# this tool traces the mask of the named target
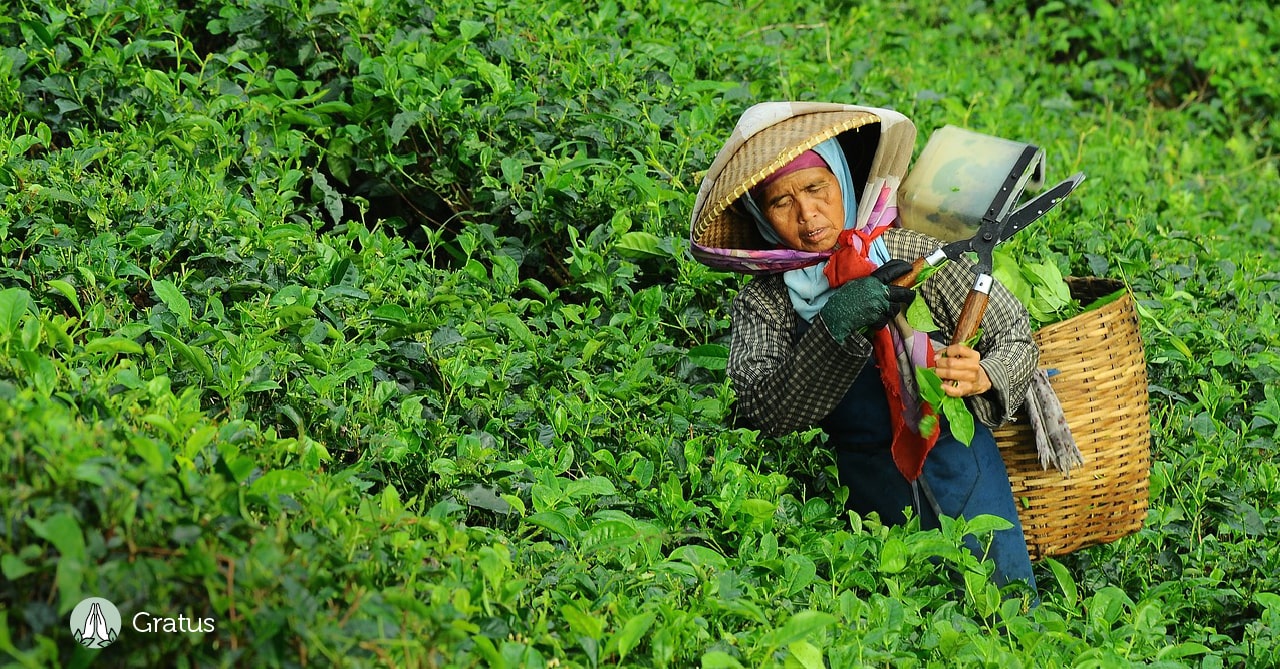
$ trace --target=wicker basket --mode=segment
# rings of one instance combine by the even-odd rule
[[[1033,333],[1041,352],[1040,367],[1060,371],[1050,379],[1086,464],[1065,476],[1053,468],[1042,470],[1029,421],[1025,415],[993,432],[1007,468],[1032,560],[1116,540],[1141,528],[1149,505],[1150,433],[1146,365],[1133,298],[1127,292],[1119,300]],[[1120,281],[1092,278],[1068,278],[1073,296],[1084,305],[1124,287]]]

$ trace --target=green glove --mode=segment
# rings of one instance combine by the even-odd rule
[[[830,332],[839,343],[844,343],[851,332],[878,329],[888,323],[902,306],[910,304],[916,295],[913,290],[893,285],[889,283],[911,270],[911,265],[900,260],[892,260],[879,268],[869,276],[847,282],[835,291],[820,312]]]

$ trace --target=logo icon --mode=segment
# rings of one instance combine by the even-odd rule
[[[91,597],[83,600],[73,610],[70,619],[70,625],[75,641],[88,648],[104,648],[117,640],[121,627],[121,615],[113,603],[103,598]]]

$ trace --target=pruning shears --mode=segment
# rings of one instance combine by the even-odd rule
[[[974,236],[944,244],[931,254],[915,261],[911,271],[893,282],[896,286],[913,287],[920,272],[927,266],[935,266],[948,259],[958,260],[967,253],[974,253],[978,259],[972,268],[975,280],[962,309],[951,340],[952,344],[961,343],[970,339],[977,331],[985,312],[994,280],[992,275],[993,251],[996,246],[1040,218],[1068,196],[1086,177],[1081,171],[1043,192],[1019,207],[1013,208],[1025,188],[1028,173],[1042,160],[1043,153],[1034,145],[1026,145],[988,207]]]

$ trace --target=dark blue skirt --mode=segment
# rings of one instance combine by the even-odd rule
[[[995,566],[994,581],[1001,586],[1018,579],[1035,588],[1031,564],[1006,469],[990,429],[977,423],[973,443],[967,447],[954,438],[943,423],[943,433],[925,461],[919,495],[894,465],[889,446],[889,412],[877,367],[869,361],[839,406],[822,423],[836,452],[840,483],[849,489],[847,508],[863,515],[876,512],[884,524],[905,524],[904,509],[911,507],[925,529],[939,528],[938,514],[967,519],[988,513],[1010,521],[1012,528],[995,532],[990,545],[983,547],[971,536],[966,539],[970,549],[981,558],[991,559]]]

